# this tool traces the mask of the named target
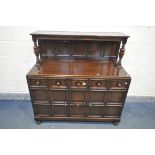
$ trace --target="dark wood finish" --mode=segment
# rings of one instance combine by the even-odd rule
[[[91,33],[69,32],[42,32],[38,31],[31,34],[34,45],[34,52],[36,56],[36,63],[28,73],[27,76],[27,80],[34,112],[34,117],[37,124],[44,120],[81,121],[109,121],[115,124],[119,122],[129,87],[131,78],[121,65],[121,62],[123,57],[128,36],[121,33]]]
[[[119,66],[121,66],[121,61],[124,55],[125,49],[125,45],[127,41],[127,39],[123,39],[122,44],[122,46],[119,53],[119,60],[117,64]]]
[[[40,53],[39,52],[39,48],[37,44],[37,38],[34,36],[32,36],[32,39],[34,43],[34,47],[33,47],[36,58],[36,64],[34,65],[36,65],[38,69],[38,73],[39,71],[40,67],[39,69],[40,65],[40,61],[39,57]]]

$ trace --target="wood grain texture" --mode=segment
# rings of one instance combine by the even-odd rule
[[[119,54],[120,44],[125,44],[124,40],[127,40],[128,36],[120,33],[80,33],[72,32],[74,33],[60,32],[36,32],[31,34],[36,45],[38,45],[40,60],[39,73],[38,70],[38,66],[35,65],[27,74],[27,80],[31,98],[36,122],[43,120],[63,120],[86,121],[104,121],[119,122],[129,87],[131,78],[121,65],[122,55],[121,49]],[[118,61],[120,65],[117,64]]]
[[[89,77],[106,78],[122,78],[120,77],[126,78],[130,78],[130,77],[123,67],[116,67],[112,61],[108,61],[92,60],[51,60],[46,60],[40,67],[40,72],[37,72],[37,67],[35,66],[29,71],[28,75],[31,76],[50,76],[50,75],[58,77],[79,77],[77,76],[85,77]]]

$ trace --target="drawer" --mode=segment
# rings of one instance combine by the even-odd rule
[[[119,105],[115,106],[111,105],[107,105],[106,108],[105,118],[106,117],[120,117],[121,115],[121,111],[122,113],[123,106]]]
[[[125,80],[116,80],[112,81],[110,85],[110,89],[127,89],[129,85],[129,81]]]
[[[61,79],[57,78],[59,79],[49,79],[49,88],[67,88],[67,80],[65,79]]]
[[[30,88],[31,87],[47,87],[47,79],[43,78],[33,78],[29,79]]]
[[[88,80],[82,79],[79,79],[75,80],[70,80],[70,87],[75,88],[87,88],[88,86]]]
[[[101,80],[91,80],[90,82],[90,86],[91,88],[100,89],[107,89],[107,81]]]

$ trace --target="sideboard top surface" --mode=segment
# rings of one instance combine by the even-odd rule
[[[28,75],[33,76],[41,76],[60,77],[86,77],[90,78],[88,77],[94,78],[92,77],[99,78],[130,78],[130,77],[127,73],[123,68],[124,67],[116,67],[113,63],[112,61],[108,61],[82,60],[75,60],[77,61],[71,60],[54,60],[50,61],[46,60],[40,67],[40,71],[39,73],[36,66],[35,66],[29,71]]]

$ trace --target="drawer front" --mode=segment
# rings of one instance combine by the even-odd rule
[[[67,80],[65,79],[49,79],[49,88],[67,88]]]
[[[98,116],[103,117],[105,114],[105,108],[104,104],[99,104],[89,103],[88,111],[88,115],[91,116]]]
[[[128,89],[129,83],[129,81],[127,80],[113,80],[110,85],[110,89]]]
[[[87,113],[85,111],[86,107],[86,104],[84,103],[76,103],[72,102],[71,104],[70,102],[70,115],[79,115],[83,116]]]
[[[70,83],[70,87],[73,88],[87,88],[88,86],[88,80],[82,79],[72,80],[71,78]]]
[[[126,96],[127,92],[123,91],[109,91],[108,93],[107,104],[122,104],[123,103]]]
[[[53,115],[58,116],[66,116],[67,114],[67,103],[52,103],[52,111]]]
[[[50,116],[51,115],[50,110],[50,105],[48,104],[44,105],[38,104],[33,104],[34,110],[35,115],[42,116]]]
[[[32,89],[30,90],[31,96],[33,101],[35,102],[39,101],[38,102],[40,101],[44,103],[45,101],[45,103],[49,101],[48,90],[44,89]]]
[[[106,105],[106,109],[105,118],[106,116],[109,117],[120,117],[121,115],[122,110],[123,106],[119,105],[118,106],[110,105]]]
[[[108,85],[107,81],[101,80],[90,80],[90,86],[91,88],[100,89],[107,89],[107,83]]]
[[[45,78],[31,78],[30,77],[29,82],[30,87],[47,87],[47,79]]]
[[[67,100],[68,95],[66,94],[68,94],[67,91],[68,90],[51,90],[50,93],[50,100],[53,101],[62,101],[66,102]]]

